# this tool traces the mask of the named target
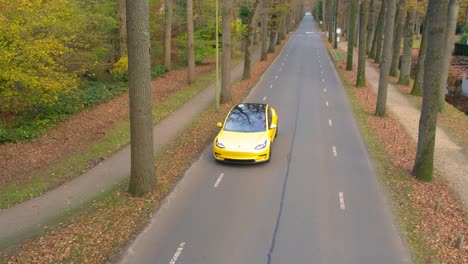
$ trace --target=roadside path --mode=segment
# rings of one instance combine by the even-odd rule
[[[450,186],[456,190],[464,204],[465,207],[468,211],[468,150],[456,144],[447,134],[447,133],[438,126],[436,133],[435,158],[434,165],[438,173],[449,182]],[[399,90],[395,85],[389,83],[388,87],[387,102],[387,109],[394,114],[415,142],[418,140],[418,134],[420,113],[420,109],[410,102],[410,100],[403,94]],[[379,70],[366,60],[366,80],[374,91],[378,93],[379,74]],[[347,52],[347,42],[339,42],[339,49]],[[354,51],[353,61],[357,66],[357,51]]]
[[[59,187],[40,196],[16,205],[7,209],[0,210],[0,249],[19,242],[28,237],[38,233],[47,225],[66,217],[76,210],[90,202],[101,194],[112,189],[117,184],[130,176],[130,144],[73,180]],[[215,99],[215,81],[168,117],[157,124],[153,129],[155,155],[162,151],[165,145],[172,141],[186,127],[192,123],[193,119]],[[241,79],[243,71],[243,61],[232,68],[232,82],[237,81]],[[260,48],[252,52],[253,64],[260,59]]]

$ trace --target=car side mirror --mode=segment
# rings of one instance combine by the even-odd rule
[[[276,124],[271,124],[270,127],[270,129],[274,129],[278,127],[277,126]]]
[[[222,128],[223,124],[220,122],[218,122],[217,125],[217,127]]]

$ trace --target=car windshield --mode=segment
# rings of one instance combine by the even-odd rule
[[[266,105],[262,104],[241,104],[234,107],[229,114],[226,121],[224,128],[225,131],[242,132],[260,132],[266,130],[266,116],[265,111]]]

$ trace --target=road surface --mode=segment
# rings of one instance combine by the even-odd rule
[[[205,264],[276,263],[280,264],[295,263],[391,263],[410,263],[410,258],[394,224],[390,208],[385,198],[359,132],[343,88],[311,16],[305,16],[298,29],[294,32],[281,53],[246,100],[246,102],[265,102],[271,104],[277,111],[279,118],[279,134],[273,146],[271,162],[250,166],[226,165],[215,163],[209,145],[200,158],[189,170],[153,218],[150,224],[135,240],[120,259],[120,263],[196,263]]]

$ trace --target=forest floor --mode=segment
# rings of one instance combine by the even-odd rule
[[[437,131],[435,161],[435,174],[434,181],[430,183],[421,182],[412,177],[411,173],[415,158],[420,112],[421,98],[409,95],[410,87],[396,84],[397,78],[390,78],[387,99],[387,117],[378,117],[374,115],[375,110],[379,76],[379,67],[369,59],[366,66],[366,87],[359,88],[355,87],[357,73],[357,51],[354,52],[354,64],[353,71],[345,71],[347,43],[342,41],[337,51],[328,46],[334,56],[340,57],[335,64],[352,91],[360,108],[364,111],[363,120],[365,128],[379,141],[372,143],[383,147],[387,156],[400,173],[394,171],[384,166],[383,172],[386,185],[391,191],[394,204],[406,225],[405,231],[408,241],[417,248],[421,243],[425,244],[430,252],[422,253],[423,258],[415,262],[468,263],[468,245],[464,245],[461,249],[455,248],[461,235],[468,236],[468,226],[466,210],[468,203],[468,145],[468,119],[465,115],[448,104],[444,113],[439,116],[439,127]]]

